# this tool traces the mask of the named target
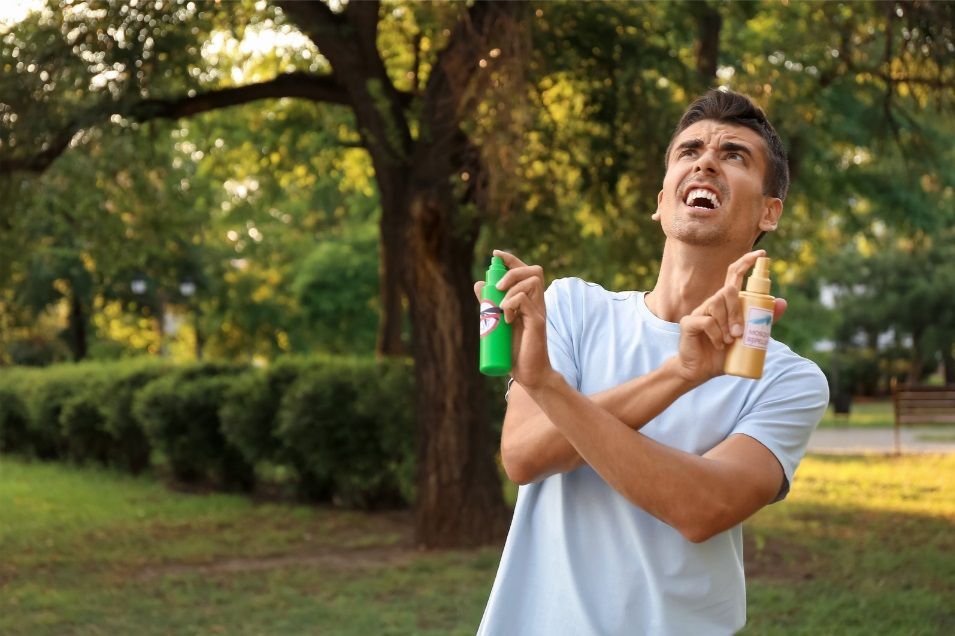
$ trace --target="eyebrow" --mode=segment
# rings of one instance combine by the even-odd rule
[[[719,149],[722,152],[727,152],[734,151],[746,154],[751,159],[753,156],[752,150],[747,146],[734,142],[724,142]],[[693,150],[701,148],[704,144],[703,140],[698,138],[684,141],[677,146],[677,150],[689,149]]]

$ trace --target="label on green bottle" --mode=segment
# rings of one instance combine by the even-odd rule
[[[480,337],[482,338],[496,330],[502,322],[503,316],[503,310],[491,300],[486,299],[481,302],[480,309]]]

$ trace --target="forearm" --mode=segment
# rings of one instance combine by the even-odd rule
[[[575,450],[607,483],[635,505],[677,529],[691,540],[704,540],[715,531],[735,524],[728,501],[732,487],[732,476],[723,470],[720,462],[669,448],[633,431],[629,424],[638,417],[648,421],[690,388],[664,366],[648,376],[643,399],[634,396],[631,401],[635,410],[625,422],[569,386],[558,376],[528,392],[556,429]]]
[[[553,423],[547,413],[541,412],[521,422],[505,422],[506,429],[502,444],[502,458],[508,475],[520,484],[538,481],[553,474],[570,471],[586,463],[576,449]],[[675,375],[659,369],[587,398],[595,405],[605,411],[633,430],[638,430],[664,410],[680,396],[693,387],[676,379]]]

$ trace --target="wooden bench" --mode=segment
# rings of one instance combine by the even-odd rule
[[[902,425],[923,424],[955,424],[955,385],[941,386],[902,386],[893,386],[895,454],[901,454],[900,430]]]

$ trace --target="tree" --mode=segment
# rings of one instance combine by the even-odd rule
[[[197,117],[226,107],[285,98],[308,101],[331,143],[357,144],[367,150],[380,196],[380,351],[397,352],[402,293],[410,306],[422,428],[418,537],[427,544],[484,541],[504,528],[490,455],[474,361],[477,343],[470,287],[474,247],[514,247],[553,274],[574,273],[615,287],[644,286],[653,280],[662,236],[649,218],[663,174],[662,156],[673,124],[690,98],[706,87],[721,85],[751,94],[766,107],[788,145],[795,180],[782,230],[767,239],[782,287],[799,284],[829,253],[890,226],[900,234],[933,231],[951,221],[951,103],[952,3],[681,3],[403,4],[351,3],[344,8],[318,3],[230,3],[228,8],[182,2],[135,4],[53,4],[3,36],[4,96],[0,170],[42,170],[67,149],[79,153],[100,124],[135,129],[146,121]],[[216,38],[261,29],[302,37],[247,73],[214,61]],[[270,279],[263,270],[234,281],[258,289]],[[448,515],[448,501],[468,504],[462,515]]]
[[[411,90],[399,90],[377,45],[382,12],[379,2],[352,2],[339,12],[320,2],[279,2],[266,17],[279,26],[291,20],[317,47],[326,62],[320,72],[289,70],[252,84],[211,88],[203,85],[198,40],[220,27],[243,28],[259,19],[249,3],[199,15],[192,3],[56,5],[30,17],[4,38],[3,60],[16,81],[27,79],[3,114],[5,123],[0,171],[42,171],[93,127],[107,120],[136,122],[180,118],[261,99],[291,97],[344,106],[352,112],[359,135],[373,162],[381,204],[381,282],[383,314],[382,352],[391,354],[400,348],[400,293],[407,295],[411,313],[418,398],[420,472],[416,521],[416,540],[427,546],[478,544],[501,537],[507,522],[492,452],[481,380],[476,370],[477,318],[470,290],[472,258],[481,216],[457,211],[480,205],[481,186],[487,179],[478,148],[461,125],[482,97],[492,67],[518,36],[520,4],[491,2],[443,7],[436,13],[450,25],[430,34],[432,56],[426,78],[419,49],[415,57]],[[174,62],[196,69],[197,73],[163,72]],[[471,174],[470,184],[461,188],[459,177]]]

